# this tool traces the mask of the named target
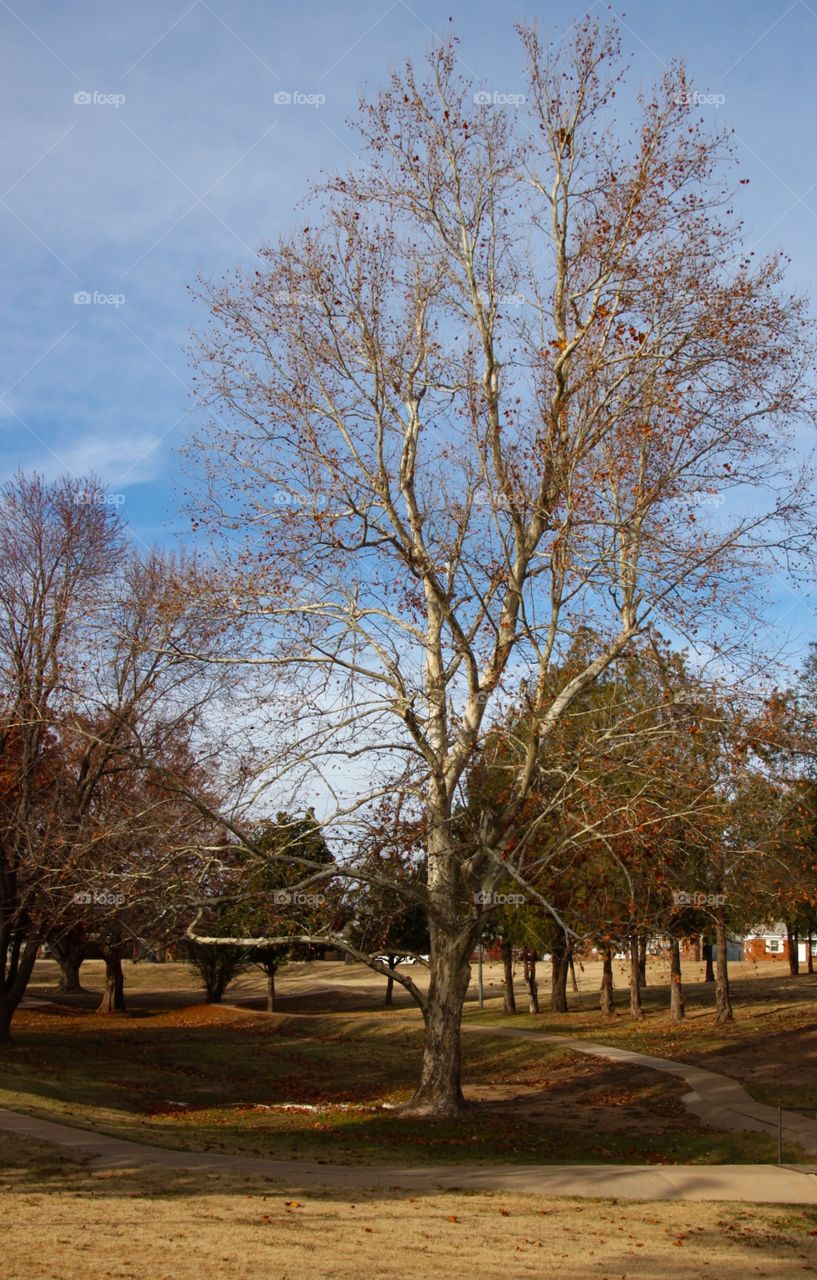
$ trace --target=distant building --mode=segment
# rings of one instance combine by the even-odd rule
[[[744,939],[744,952],[747,959],[758,960],[778,959],[789,961],[789,946],[786,926],[784,922],[777,922],[770,925],[759,926]],[[805,965],[808,957],[808,939],[798,939],[798,960]],[[813,939],[811,943],[812,956],[817,956],[817,939]]]

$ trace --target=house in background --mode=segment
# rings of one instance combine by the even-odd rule
[[[691,938],[681,939],[681,957],[686,961],[702,962],[705,958],[705,940],[700,934]],[[729,963],[742,962],[748,957],[745,952],[743,940],[740,936],[729,936],[727,940],[727,959]],[[711,948],[713,962],[717,956],[717,945],[712,941]]]
[[[777,922],[770,925],[760,926],[744,939],[744,952],[746,959],[759,961],[779,958],[788,961],[789,945],[785,922]],[[798,942],[798,960],[805,965],[808,958],[808,940],[800,938]],[[812,956],[817,956],[817,939],[812,939],[811,946]]]

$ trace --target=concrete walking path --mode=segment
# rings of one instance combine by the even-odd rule
[[[817,1205],[817,1177],[797,1167],[754,1165],[686,1166],[587,1165],[563,1166],[541,1165],[456,1165],[413,1167],[389,1165],[364,1166],[323,1164],[312,1161],[279,1160],[228,1154],[171,1150],[91,1132],[0,1108],[0,1128],[24,1139],[33,1139],[72,1149],[96,1170],[141,1167],[262,1176],[281,1183],[289,1190],[327,1187],[348,1193],[365,1188],[427,1192],[446,1190],[489,1190],[562,1197],[631,1199],[638,1200],[703,1200],[760,1203]]]
[[[264,1176],[293,1189],[312,1187],[345,1189],[382,1188],[432,1192],[444,1189],[492,1190],[567,1197],[651,1200],[698,1200],[817,1205],[817,1170],[805,1165],[455,1165],[421,1166],[336,1164],[170,1149],[122,1139],[0,1108],[0,1130],[67,1148],[88,1160],[92,1169],[148,1167]],[[574,1052],[648,1068],[683,1078],[691,1088],[683,1100],[689,1111],[714,1128],[778,1134],[778,1109],[754,1101],[736,1080],[699,1067],[620,1048],[533,1030],[464,1022],[462,1031],[558,1044]],[[784,1141],[798,1144],[806,1153],[817,1152],[817,1121],[792,1111],[784,1113]]]
[[[579,1039],[518,1028],[463,1022],[463,1031],[554,1043],[576,1052],[613,1061],[644,1067],[684,1079],[691,1089],[682,1099],[688,1111],[713,1128],[737,1131],[760,1132],[777,1138],[779,1121],[777,1108],[755,1101],[737,1080],[691,1064],[687,1064],[613,1046],[607,1046]],[[817,1159],[817,1119],[791,1110],[783,1110],[783,1142],[798,1144],[803,1151],[805,1159]]]

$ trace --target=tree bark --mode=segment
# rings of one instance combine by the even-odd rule
[[[601,1013],[605,1016],[616,1016],[614,996],[613,955],[612,946],[607,945],[604,949],[603,956],[603,970],[600,1001]]]
[[[14,950],[14,959],[10,965],[8,959],[10,950],[8,929],[3,929],[0,933],[0,1002],[0,1044],[10,1043],[12,1039],[11,1028],[14,1015],[25,992],[36,959],[40,944],[39,939],[28,939]]]
[[[716,1003],[715,1022],[719,1024],[732,1022],[734,1018],[729,986],[728,973],[727,934],[723,910],[719,907],[716,918],[716,944],[717,948],[716,965]]]
[[[100,1013],[123,1012],[126,1007],[124,993],[124,978],[120,953],[105,955],[106,977],[106,983],[102,998],[97,1010]]]
[[[792,930],[791,926],[787,923],[786,927],[788,959],[790,972],[791,976],[799,976],[799,934],[797,930]]]
[[[557,1013],[565,1013],[569,1012],[567,996],[568,961],[567,948],[565,942],[561,941],[553,946],[551,966],[551,1011]]]
[[[641,1001],[641,985],[640,981],[641,975],[639,949],[639,940],[637,935],[633,934],[630,939],[630,1009],[632,1017],[637,1020],[641,1020],[644,1016]]]
[[[452,942],[445,932],[431,923],[430,978],[428,992],[423,1009],[425,1036],[420,1083],[412,1098],[401,1110],[406,1114],[444,1117],[453,1117],[462,1113],[466,1106],[461,1087],[461,1023],[462,1011],[471,978],[470,956],[473,946],[473,935]]]
[[[526,950],[524,954],[524,976],[529,995],[529,1014],[538,1014],[540,1011],[536,970],[537,960],[536,952]]]
[[[703,943],[703,958],[705,962],[705,982],[715,982],[715,973],[713,963],[713,950],[712,943],[707,941]]]
[[[517,1013],[513,980],[513,954],[511,941],[503,938],[501,948],[504,975],[503,982],[503,1012],[508,1015]]]
[[[275,1011],[275,969],[270,967],[267,972],[267,987],[266,1008],[267,1012],[271,1013]]]
[[[76,943],[68,942],[60,947],[53,947],[52,951],[61,971],[61,977],[57,989],[61,994],[82,993],[84,989],[80,983],[80,967],[85,957],[85,950],[83,946]]]
[[[639,939],[638,946],[638,955],[639,977],[640,985],[642,989],[647,985],[646,967],[647,961],[647,939],[646,935],[642,935]]]
[[[685,1018],[685,1005],[683,997],[680,946],[680,940],[672,935],[670,939],[670,1020],[678,1022]]]
[[[808,974],[814,974],[814,960],[812,948],[813,944],[813,935],[810,930],[807,936],[807,970]]]
[[[579,986],[575,970],[575,965],[572,947],[568,950],[568,964],[571,983],[571,988],[574,993],[579,993]]]
[[[81,993],[85,990],[80,983],[80,968],[82,961],[82,956],[76,957],[72,955],[66,959],[61,968],[61,978],[57,988],[58,992],[65,994]]]
[[[393,995],[394,979],[390,974],[387,978],[387,982],[384,1005],[390,1008],[393,1004]],[[387,959],[389,968],[394,970],[395,964],[396,956],[388,954]]]

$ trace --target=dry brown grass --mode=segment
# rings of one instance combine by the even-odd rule
[[[616,1280],[620,1277],[737,1280],[758,1276],[785,1278],[817,1271],[817,1212],[812,1210],[699,1203],[575,1201],[500,1193],[411,1195],[386,1189],[354,1194],[284,1189],[267,1180],[154,1170],[93,1171],[46,1144],[31,1144],[24,1154],[0,1136],[0,1176],[6,1220],[0,1269],[5,1280],[232,1280],[330,1280],[429,1280],[437,1275],[459,1280],[507,1280],[534,1275],[572,1280]]]

